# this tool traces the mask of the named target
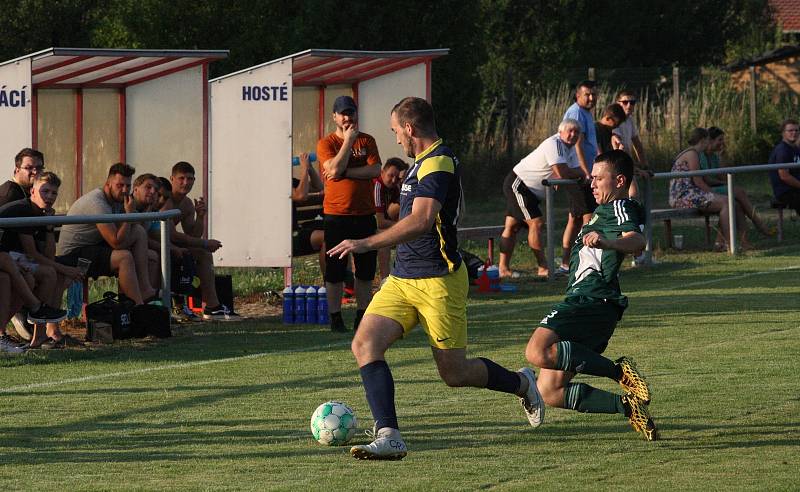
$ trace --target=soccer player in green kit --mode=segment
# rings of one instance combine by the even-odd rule
[[[646,247],[643,232],[644,211],[638,203],[628,198],[628,190],[633,174],[633,163],[629,155],[619,149],[598,155],[593,166],[591,188],[598,206],[588,224],[583,226],[572,249],[568,285],[564,301],[556,304],[534,332],[526,348],[526,359],[541,370],[536,382],[546,405],[590,413],[617,413],[625,415],[634,429],[649,441],[658,440],[658,432],[649,413],[650,391],[649,386],[630,358],[622,357],[615,362],[601,355],[628,303],[627,298],[621,294],[618,278],[620,266],[626,254],[637,254]],[[610,378],[620,383],[625,394],[620,395],[601,390],[585,384],[570,382],[576,373]]]

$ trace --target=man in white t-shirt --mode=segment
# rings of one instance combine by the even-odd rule
[[[634,160],[637,172],[647,168],[647,163],[636,122],[633,116],[637,99],[631,91],[623,90],[617,94],[616,103],[621,105],[627,117],[612,133],[618,138],[614,142],[614,148],[623,150],[629,154]],[[631,198],[636,199],[638,196],[638,184],[636,179],[636,175],[641,173],[636,172],[630,187],[629,194]]]
[[[531,153],[520,161],[505,178],[503,190],[507,200],[507,208],[504,229],[501,237],[499,271],[501,277],[514,277],[516,273],[511,270],[510,263],[516,241],[516,234],[522,226],[528,226],[528,242],[538,263],[537,278],[546,279],[549,273],[541,242],[542,213],[538,205],[544,201],[545,188],[541,181],[552,177],[563,179],[580,178],[584,175],[579,166],[575,149],[581,130],[578,121],[571,119],[566,119],[559,124],[558,133],[546,139]]]

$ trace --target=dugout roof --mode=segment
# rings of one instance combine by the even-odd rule
[[[281,61],[292,60],[292,82],[294,86],[328,86],[360,83],[372,79],[447,55],[450,49],[439,49],[404,51],[363,51],[320,49],[309,49],[212,80],[213,82]]]
[[[31,70],[33,87],[38,89],[51,88],[117,88],[135,85],[227,57],[229,50],[150,50],[128,49],[64,48],[53,47],[0,64],[5,65],[24,59],[32,59]]]

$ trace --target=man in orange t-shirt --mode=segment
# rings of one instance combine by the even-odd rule
[[[320,175],[324,178],[325,192],[323,205],[325,245],[336,245],[347,239],[363,239],[376,232],[375,208],[372,180],[380,174],[381,164],[375,140],[372,136],[358,131],[358,116],[356,102],[349,96],[338,96],[333,105],[333,120],[337,129],[317,143],[317,155],[320,166]],[[338,257],[328,257],[324,278],[326,285],[332,332],[346,332],[341,313],[341,301],[344,279],[348,258],[342,259]],[[357,312],[354,322],[355,331],[371,299],[371,287],[376,271],[376,250],[353,255],[355,267],[355,292],[357,303]]]

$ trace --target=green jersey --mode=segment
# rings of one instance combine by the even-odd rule
[[[596,231],[606,239],[615,239],[621,237],[623,233],[630,232],[642,233],[644,227],[643,222],[644,214],[640,205],[635,201],[625,198],[598,206],[588,224],[583,226],[571,251],[569,280],[566,294],[567,298],[574,297],[585,297],[603,300],[616,304],[623,309],[627,307],[627,297],[621,294],[618,280],[620,267],[625,254],[611,249],[602,249],[585,246],[582,237],[591,232]]]

